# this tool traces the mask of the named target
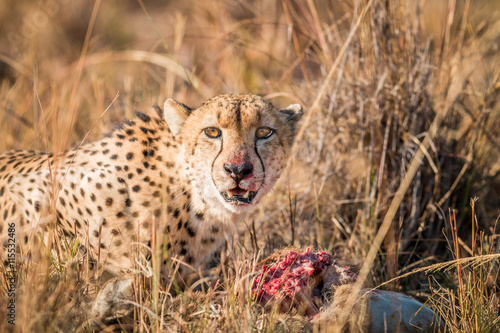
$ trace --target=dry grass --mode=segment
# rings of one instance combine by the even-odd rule
[[[95,139],[137,108],[159,103],[169,96],[194,107],[210,96],[226,92],[252,92],[265,95],[277,105],[301,102],[307,113],[289,170],[255,213],[239,228],[220,283],[201,292],[190,290],[172,299],[161,286],[147,288],[137,280],[142,297],[138,298],[134,322],[117,323],[108,329],[132,328],[144,332],[167,330],[190,331],[273,331],[277,323],[275,314],[261,314],[248,293],[248,280],[257,259],[285,246],[311,246],[335,252],[343,260],[359,268],[365,263],[368,285],[375,286],[391,280],[383,288],[405,292],[429,303],[441,314],[451,332],[497,331],[498,236],[495,224],[500,212],[499,74],[500,13],[494,1],[315,1],[297,0],[240,2],[235,0],[172,2],[166,6],[160,1],[71,1],[53,0],[34,4],[30,1],[3,0],[0,5],[0,150],[28,148],[58,152],[78,143],[88,134],[87,140]],[[101,284],[85,258],[79,258],[78,243],[53,236],[59,256],[43,250],[41,262],[21,264],[18,287],[17,332],[50,331],[90,330],[82,309]],[[0,331],[13,328],[6,323],[3,303],[0,308]],[[470,199],[478,196],[471,210]],[[425,272],[427,266],[440,269]]]

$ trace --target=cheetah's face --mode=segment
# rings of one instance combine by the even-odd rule
[[[222,95],[209,100],[197,109],[192,110],[170,99],[165,102],[165,118],[174,135],[181,135],[184,149],[186,167],[193,187],[208,204],[219,205],[232,212],[243,212],[251,207],[266,193],[270,190],[284,169],[295,134],[297,122],[302,114],[302,108],[297,103],[283,110],[277,110],[267,101],[255,95],[246,94],[244,95]]]

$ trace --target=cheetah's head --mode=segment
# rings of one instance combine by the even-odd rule
[[[282,110],[278,110],[269,102],[258,96],[250,94],[228,95],[217,96],[207,101],[197,109],[191,109],[171,99],[166,100],[164,108],[165,118],[173,134],[181,137],[185,156],[186,168],[194,189],[206,203],[212,206],[221,206],[233,213],[243,213],[257,203],[259,199],[271,189],[285,167],[297,128],[297,122],[302,114],[302,107],[298,104],[293,104]]]

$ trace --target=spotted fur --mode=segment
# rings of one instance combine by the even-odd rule
[[[8,224],[15,223],[17,242],[21,247],[32,246],[37,233],[47,235],[45,231],[56,223],[65,235],[80,238],[93,258],[103,260],[109,272],[115,275],[128,270],[133,266],[135,243],[146,249],[150,246],[153,232],[160,245],[163,275],[168,276],[167,258],[176,257],[188,264],[180,269],[181,277],[190,273],[188,267],[197,270],[207,265],[224,244],[232,226],[243,218],[248,211],[272,188],[285,166],[296,131],[297,121],[303,112],[298,104],[279,111],[263,98],[250,94],[238,95],[222,95],[212,98],[194,110],[170,99],[165,102],[164,111],[155,106],[146,112],[136,112],[134,119],[125,122],[117,129],[104,138],[58,155],[33,151],[8,151],[0,154],[0,232],[5,247]],[[265,134],[272,133],[267,137],[257,137],[257,130]],[[209,137],[207,133],[216,134],[220,132],[218,137]]]

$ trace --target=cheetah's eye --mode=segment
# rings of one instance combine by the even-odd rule
[[[217,138],[221,136],[221,130],[217,128],[213,127],[208,127],[203,130],[206,136],[210,138]]]
[[[269,138],[273,133],[274,135],[274,130],[270,128],[266,127],[261,127],[256,130],[256,138],[258,139],[262,139]]]

